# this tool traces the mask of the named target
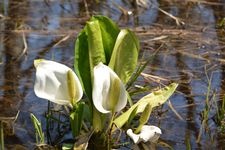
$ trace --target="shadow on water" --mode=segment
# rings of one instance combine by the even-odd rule
[[[149,123],[159,125],[163,132],[160,141],[168,144],[175,149],[184,149],[189,146],[193,149],[223,149],[225,138],[214,118],[217,110],[216,106],[220,107],[225,93],[225,72],[225,31],[224,26],[217,26],[225,16],[225,1],[221,0],[195,2],[194,0],[187,0],[181,3],[177,0],[173,1],[171,0],[163,1],[151,0],[148,4],[141,7],[135,3],[124,0],[118,0],[114,1],[106,0],[97,3],[93,0],[79,1],[72,0],[68,1],[64,0],[60,1],[16,0],[4,0],[0,2],[0,72],[0,119],[6,123],[5,140],[7,147],[11,148],[17,146],[28,149],[33,147],[35,143],[35,138],[33,128],[30,119],[30,112],[34,113],[42,122],[46,122],[44,115],[47,109],[47,101],[41,100],[34,95],[33,88],[35,71],[33,65],[33,60],[39,58],[43,58],[57,61],[73,67],[74,44],[77,34],[82,28],[89,15],[96,14],[102,14],[110,17],[123,27],[130,27],[139,36],[142,46],[140,60],[147,59],[157,48],[159,51],[153,62],[143,71],[147,74],[157,76],[168,81],[177,81],[180,85],[176,93],[170,100],[171,104],[175,110],[174,112],[170,106],[166,104],[161,109],[162,112],[154,113]],[[211,85],[211,89],[209,94],[210,110],[208,114],[207,124],[200,134],[200,129],[202,126],[202,113],[206,107],[207,90],[209,86],[209,81],[207,77],[212,76]],[[159,85],[153,78],[149,84],[149,80],[140,78],[140,84],[145,82],[150,86]],[[160,85],[167,83],[162,80]],[[171,13],[176,18],[170,17]],[[17,117],[18,110],[20,112]]]

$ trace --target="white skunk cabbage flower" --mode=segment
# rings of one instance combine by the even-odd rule
[[[94,67],[94,71],[93,78],[94,76],[93,85],[92,97],[94,105],[97,110],[102,113],[108,113],[113,112],[111,113],[117,112],[124,108],[126,106],[127,100],[126,90],[125,87],[122,82],[117,75],[112,69],[100,62],[99,64]]]
[[[144,143],[149,141],[154,143],[157,142],[157,141],[162,133],[160,128],[159,128],[155,126],[144,125],[141,130],[139,134],[132,133],[134,132],[130,129],[127,130],[127,135],[133,140],[135,144],[137,144],[141,142],[145,142]]]
[[[78,78],[74,72],[68,67],[62,64],[52,61],[42,59],[38,59],[34,61],[34,65],[36,68],[36,78],[34,87],[34,91],[37,96],[41,98],[46,99],[53,102],[61,105],[65,105],[72,106],[81,99],[83,94],[82,87]]]

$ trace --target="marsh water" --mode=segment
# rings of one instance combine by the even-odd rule
[[[139,64],[145,61],[157,51],[155,55],[135,84],[139,86],[158,87],[166,85],[171,82],[178,82],[179,86],[176,92],[164,106],[155,110],[148,123],[161,127],[163,133],[160,139],[161,145],[156,149],[167,149],[165,145],[169,146],[174,149],[225,149],[225,130],[223,130],[225,120],[218,120],[216,116],[218,111],[222,108],[222,101],[225,94],[225,23],[225,0],[207,0],[203,1],[191,0],[151,0],[148,4],[136,5],[128,0],[103,0],[98,2],[88,0],[84,1],[80,0],[0,0],[0,119],[6,123],[5,131],[5,144],[8,149],[32,149],[35,144],[35,136],[33,126],[30,119],[30,112],[34,113],[43,123],[46,121],[44,116],[47,110],[48,102],[35,96],[33,90],[35,70],[33,64],[33,60],[39,58],[54,60],[73,67],[74,49],[74,45],[77,35],[81,30],[88,19],[90,15],[99,14],[108,16],[116,22],[122,28],[129,28],[134,31],[139,38],[141,43],[141,47],[139,59]],[[129,146],[125,146],[120,149],[129,149]]]

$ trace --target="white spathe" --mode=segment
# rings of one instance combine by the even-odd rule
[[[144,125],[141,130],[139,134],[132,133],[134,132],[130,129],[127,130],[127,135],[133,140],[135,144],[137,144],[141,142],[147,142],[149,141],[154,143],[157,142],[157,141],[162,133],[160,128],[159,128],[155,126]]]
[[[100,112],[103,113],[117,112],[124,108],[126,106],[127,100],[126,90],[125,87],[122,82],[117,75],[112,69],[100,62],[99,64],[94,67],[94,71],[93,78],[94,78],[93,82],[93,86],[92,97],[95,108]]]
[[[82,87],[78,78],[74,72],[68,67],[62,64],[52,61],[42,59],[38,59],[34,61],[34,65],[36,68],[36,76],[34,88],[34,91],[37,96],[41,98],[46,99],[55,103],[62,105],[66,105],[70,106],[72,105],[81,99],[83,94]]]

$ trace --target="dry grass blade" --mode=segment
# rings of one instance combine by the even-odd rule
[[[70,38],[70,35],[66,35],[68,36],[65,36],[52,46],[55,47],[59,45],[61,43],[65,41]]]
[[[24,48],[22,52],[20,54],[16,59],[16,61],[20,60],[23,56],[27,54],[28,47],[27,44],[26,38],[24,32],[22,36],[24,47]]]
[[[75,142],[74,146],[74,150],[76,149],[77,150],[86,150],[88,146],[88,141],[89,141],[91,137],[94,132],[93,130],[92,130],[87,133],[87,134],[79,136],[77,141]]]
[[[180,18],[176,17],[169,13],[158,7],[157,8],[158,10],[168,16],[176,21],[176,23],[178,26],[185,25],[185,23],[183,21],[182,22]]]
[[[161,81],[170,81],[168,79],[157,76],[144,73],[141,73],[141,74],[144,78],[145,79],[148,81],[152,81],[157,83],[161,83]]]
[[[168,103],[167,103],[170,108],[180,120],[184,120],[182,116],[175,110],[171,102],[170,101],[169,99]]]
[[[7,17],[2,14],[0,14],[0,19],[6,19]]]
[[[84,2],[86,14],[88,17],[90,16],[90,12],[89,12],[87,0],[84,0]]]
[[[148,42],[162,40],[167,38],[169,37],[165,35],[161,35],[163,36],[156,37],[152,39],[147,40],[143,40],[143,42]]]
[[[127,16],[133,13],[131,12],[133,11],[128,10],[125,8],[112,1],[112,4],[120,10],[123,15]]]
[[[188,56],[188,57],[201,60],[205,61],[209,63],[210,61],[210,60],[199,55],[193,54],[183,51],[176,51],[182,55]]]

